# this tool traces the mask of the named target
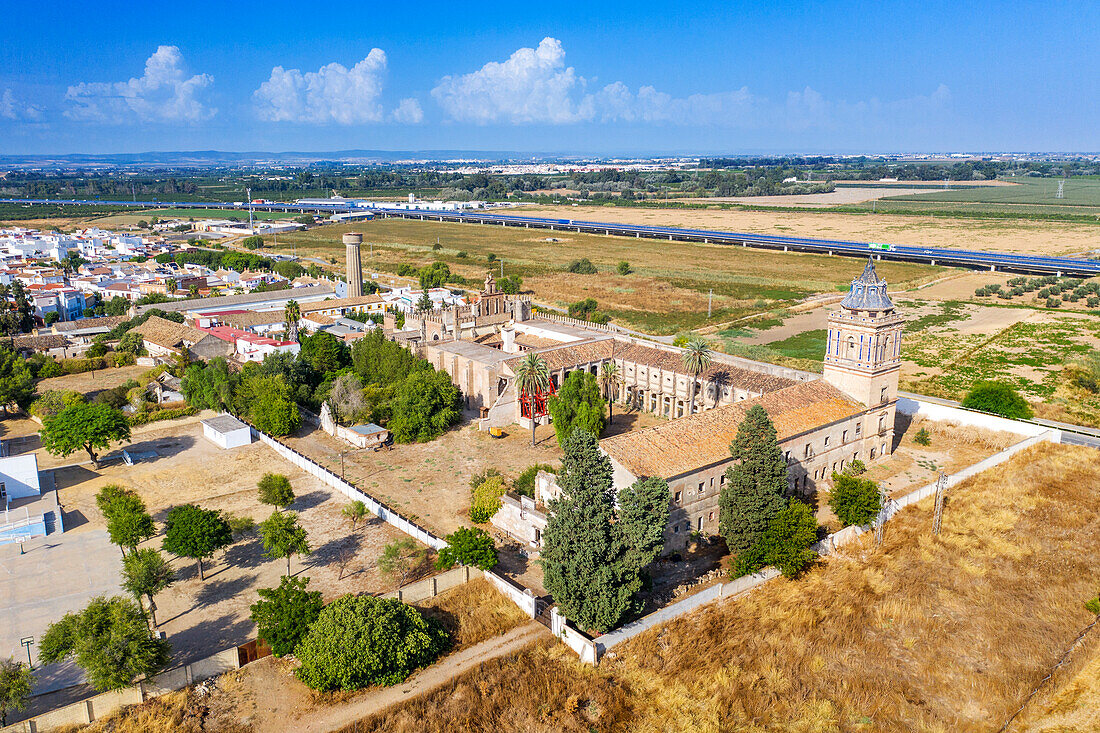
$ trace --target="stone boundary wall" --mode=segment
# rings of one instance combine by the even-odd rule
[[[381,598],[393,598],[406,603],[415,603],[435,597],[441,593],[464,584],[472,580],[482,577],[483,573],[479,568],[467,566],[458,566],[440,574],[420,580],[379,596]]]
[[[407,519],[378,500],[362,491],[306,456],[250,425],[253,437],[266,444],[282,457],[306,472],[314,476],[327,485],[341,492],[351,500],[362,501],[372,513],[393,526],[435,550],[445,547],[447,543],[424,528]]]
[[[151,698],[165,694],[229,671],[240,669],[238,647],[232,647],[190,664],[164,671],[151,680],[118,690],[104,692],[95,696],[1,728],[0,733],[41,733],[61,728],[84,725],[109,715],[124,705],[140,704]]]
[[[514,603],[527,615],[531,618],[535,618],[538,614],[536,599],[531,590],[522,586],[506,577],[489,571],[483,571],[483,575],[489,582]]]
[[[1024,421],[1010,419],[987,413],[907,397],[899,396],[897,403],[897,412],[913,417],[922,417],[934,421],[949,421],[963,425],[1013,433],[1030,437],[1039,435],[1050,429],[1046,426]]]

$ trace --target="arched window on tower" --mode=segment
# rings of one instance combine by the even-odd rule
[[[856,343],[854,337],[849,336],[848,341],[847,357],[851,359],[856,359]]]

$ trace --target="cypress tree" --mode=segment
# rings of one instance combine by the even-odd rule
[[[544,547],[540,561],[544,569],[544,583],[564,615],[584,629],[603,631],[615,627],[633,607],[633,596],[641,587],[637,565],[628,555],[628,548],[616,519],[610,460],[599,451],[596,437],[586,430],[577,428],[564,444],[565,456],[559,478],[562,496],[549,502],[550,517],[544,535]]]
[[[720,531],[732,553],[741,553],[755,546],[773,519],[786,505],[784,494],[788,486],[787,464],[777,442],[776,428],[764,409],[755,404],[747,412],[730,447],[731,453],[738,462],[726,471],[727,480],[720,497]]]

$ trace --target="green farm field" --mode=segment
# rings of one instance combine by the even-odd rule
[[[1100,207],[1100,178],[1075,177],[1065,180],[1062,200],[1056,197],[1060,179],[1048,178],[1028,178],[1012,179],[1013,186],[1000,186],[977,187],[892,197],[886,200],[1010,204],[1058,206],[1079,206]]]
[[[402,262],[419,267],[438,260],[447,263],[451,270],[478,285],[490,268],[499,276],[500,261],[489,263],[489,254],[504,260],[504,274],[524,277],[523,289],[532,293],[538,303],[559,308],[591,296],[618,323],[656,334],[671,334],[712,324],[725,323],[742,316],[796,302],[808,295],[845,288],[864,266],[859,259],[764,251],[737,247],[670,242],[499,227],[384,219],[350,225],[326,226],[279,236],[277,251],[296,250],[299,256],[334,260],[338,270],[343,260],[342,233],[359,230],[365,235],[364,268],[392,274]],[[933,279],[944,269],[915,264],[882,262],[880,274],[902,287]],[[595,275],[570,274],[564,271],[570,261],[588,257],[601,271]],[[623,276],[614,271],[618,261],[629,261],[633,273]],[[708,297],[713,290],[711,318],[707,318]]]
[[[148,221],[155,216],[162,219],[175,218],[181,218],[185,220],[216,219],[223,219],[232,218],[244,221],[248,220],[248,210],[192,209],[185,209],[151,209],[121,213],[117,213],[93,220],[94,224],[105,227],[130,225],[142,220]],[[265,220],[292,219],[300,214],[296,212],[277,212],[253,211],[254,219]]]

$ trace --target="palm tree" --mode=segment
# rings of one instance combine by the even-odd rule
[[[535,446],[535,430],[536,426],[535,411],[535,395],[548,389],[551,381],[548,367],[544,359],[537,353],[528,353],[519,361],[514,370],[517,390],[521,399],[526,397],[528,401],[532,433],[532,446]]]
[[[616,363],[612,361],[608,361],[601,364],[599,376],[599,380],[606,396],[608,400],[609,414],[609,425],[613,420],[613,405],[614,397],[617,393],[622,381],[621,373]]]
[[[700,375],[711,366],[713,359],[713,353],[706,342],[700,338],[694,336],[684,345],[682,355],[683,365],[693,376],[690,393],[689,414],[693,414],[696,388],[696,383]]]
[[[285,323],[288,341],[298,341],[298,326],[301,315],[300,305],[294,300],[288,300],[285,306]]]

